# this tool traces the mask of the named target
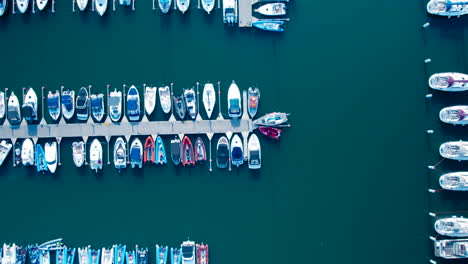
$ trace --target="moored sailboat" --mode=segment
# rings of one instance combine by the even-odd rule
[[[108,0],[94,0],[95,2],[95,7],[99,15],[102,16],[104,15],[107,9],[108,4]]]
[[[176,3],[179,10],[183,13],[185,13],[188,9],[190,5],[190,0],[176,0]]]
[[[204,85],[203,94],[203,99],[202,99],[204,106],[208,119],[210,119],[212,115],[216,102],[216,95],[214,87],[212,83],[207,83]]]
[[[37,0],[35,1],[37,5],[39,11],[43,11],[47,5],[48,1],[49,0]]]

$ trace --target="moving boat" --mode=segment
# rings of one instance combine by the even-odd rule
[[[286,4],[284,3],[267,3],[254,10],[256,12],[263,15],[268,16],[281,16],[286,15]]]
[[[36,162],[35,160],[37,172],[44,172],[48,171],[48,167],[47,165],[44,151],[41,145],[37,143],[36,148]]]
[[[223,22],[229,24],[234,24],[238,23],[238,13],[237,0],[223,0]]]
[[[109,115],[111,119],[113,122],[117,122],[120,120],[122,112],[122,92],[115,89],[114,91],[110,93],[108,101],[109,109]]]
[[[67,250],[66,245],[65,247],[56,251],[56,264],[67,264]]]
[[[439,234],[444,236],[457,237],[464,237],[468,236],[468,219],[461,217],[451,216],[453,217],[442,218],[437,220],[434,225],[435,231]]]
[[[35,160],[34,157],[34,145],[33,141],[29,138],[28,138],[24,140],[22,145],[21,156],[22,164],[25,166],[30,165],[34,165]]]
[[[114,264],[123,264],[125,263],[126,245],[122,245],[118,244],[120,245],[114,245]]]
[[[185,106],[189,115],[192,118],[190,119],[195,119],[198,113],[197,105],[196,102],[196,98],[194,88],[189,88],[191,89],[184,89],[184,96]]]
[[[54,140],[52,143],[47,142],[45,145],[45,158],[48,169],[51,173],[55,173],[57,166],[57,144]]]
[[[250,117],[253,118],[254,118],[257,113],[258,107],[259,106],[260,92],[258,88],[257,87],[251,88],[253,87],[249,87],[248,90],[248,112]]]
[[[188,9],[190,4],[190,0],[176,0],[178,9],[183,13],[185,13]]]
[[[281,27],[285,24],[285,21],[283,20],[267,19],[258,19],[252,23],[253,26],[259,29],[265,30],[266,31],[279,32],[283,32],[285,28]]]
[[[74,264],[75,254],[76,249],[74,248],[67,248],[65,245],[65,249],[67,253],[66,257],[67,257],[66,259],[66,263],[64,264]]]
[[[241,97],[239,89],[235,82],[233,81],[230,86],[228,90],[228,116],[234,119],[240,118],[242,114],[241,107]]]
[[[231,149],[231,158],[232,164],[237,166],[238,167],[243,164],[244,159],[243,154],[243,145],[242,141],[238,135],[236,134],[232,137],[230,149]]]
[[[100,250],[97,250],[89,249],[90,253],[90,261],[89,259],[90,264],[99,264],[100,256]]]
[[[284,113],[277,112],[273,112],[273,113],[266,114],[266,115],[258,119],[253,121],[253,124],[259,126],[278,126],[288,121],[288,114]]]
[[[13,125],[17,125],[21,123],[22,119],[19,102],[17,96],[12,91],[8,100],[8,105],[7,118],[10,124]]]
[[[439,183],[442,188],[446,190],[457,191],[468,191],[468,172],[454,172],[450,173],[447,173],[442,175],[439,179]]]
[[[14,145],[14,164],[17,165],[18,165],[22,163],[21,153],[22,155],[22,145],[18,140]]]
[[[124,140],[120,137],[118,137],[114,145],[114,165],[116,169],[122,169],[126,168],[127,162],[127,158],[126,144]]]
[[[0,91],[0,119],[4,118],[5,114],[5,93]]]
[[[427,12],[434,15],[445,16],[451,17],[452,16],[459,16],[463,15],[468,14],[468,2],[465,0],[430,0],[427,5]]]
[[[261,167],[261,148],[260,143],[258,137],[254,134],[252,134],[249,139],[248,142],[248,165],[249,169],[260,169]]]
[[[25,13],[27,11],[29,4],[29,0],[16,0],[16,5],[20,13]]]
[[[166,264],[167,260],[168,251],[168,247],[167,246],[163,247],[164,246],[158,246],[160,245],[156,244],[156,264]],[[173,264],[175,263],[170,263]]]
[[[115,264],[113,263],[114,259],[114,248],[107,249],[103,247],[102,250],[101,260],[101,264]]]
[[[89,250],[89,245],[88,247],[78,248],[78,258],[79,264],[90,264],[90,258],[91,258]]]
[[[40,254],[39,263],[42,264],[50,264],[50,251],[47,249],[44,250],[42,249],[39,250]]]
[[[67,119],[71,119],[73,116],[75,112],[75,92],[71,90],[65,90],[67,91],[62,91],[62,96],[61,100],[63,116]]]
[[[140,248],[137,244],[136,247],[136,263],[139,264],[147,264],[149,263],[148,256],[148,248]]]
[[[190,165],[195,165],[195,161],[194,150],[193,146],[188,136],[184,136],[183,140],[182,141],[182,145],[181,152],[182,156],[181,157],[181,161],[183,166]]]
[[[6,12],[8,5],[9,0],[1,0],[0,3],[0,16],[4,15],[5,11]]]
[[[195,144],[195,149],[194,147],[195,153],[195,158],[196,162],[200,162],[205,161],[207,160],[207,156],[206,149],[205,145],[203,141],[200,137],[197,137]]]
[[[159,0],[158,3],[159,1],[159,6],[162,12],[164,13],[168,13],[168,10],[169,12],[171,6],[172,0]]]
[[[468,258],[468,239],[445,239],[443,240],[434,240],[434,253],[436,257],[440,257],[446,259],[461,259]]]
[[[37,8],[38,6],[39,11],[43,11],[45,8],[48,2],[48,0],[36,0]]]
[[[175,165],[179,165],[181,160],[181,144],[180,138],[176,135],[174,139],[171,140],[171,156],[172,160]]]
[[[127,98],[127,112],[129,120],[130,121],[139,121],[140,117],[140,99],[138,91],[134,85],[132,85],[128,91]]]
[[[461,161],[462,160],[468,160],[468,142],[464,141],[452,141],[450,142],[442,143],[439,149],[440,155],[445,158],[455,160]]]
[[[467,74],[451,72],[445,72],[443,73],[438,73],[434,74],[429,78],[428,83],[431,88],[436,90],[453,92],[466,91],[468,90],[468,76]]]
[[[86,9],[88,2],[88,0],[76,0],[78,6],[81,11],[84,11]]]
[[[156,104],[156,95],[157,87],[145,87],[145,96],[144,94],[145,102],[145,110],[148,116],[150,116],[153,112],[155,108]]]
[[[201,245],[199,244],[196,245],[197,251],[197,263],[200,264],[208,264],[209,262],[209,246],[202,243]]]
[[[29,245],[28,247],[29,263],[32,264],[39,264],[40,254],[39,249],[37,244],[33,245]],[[3,260],[2,263],[3,264]]]
[[[101,122],[105,113],[104,108],[104,95],[102,94],[96,94],[98,95],[93,94],[90,96],[91,110],[92,114],[94,118],[97,122]]]
[[[281,135],[282,130],[278,128],[272,127],[258,127],[258,129],[261,133],[270,138],[277,140],[279,140],[279,138]]]
[[[145,142],[144,147],[144,158],[143,158],[145,163],[155,163],[155,144],[154,140],[152,136],[148,136]]]
[[[216,100],[216,95],[214,87],[212,83],[207,83],[204,85],[203,94],[203,102],[204,106],[208,119],[210,119],[212,115],[215,106]]]
[[[90,166],[91,170],[95,170],[96,174],[100,168],[101,170],[102,168],[102,161],[103,155],[102,150],[102,146],[99,140],[98,139],[94,139],[90,147]]]
[[[439,114],[439,117],[442,122],[450,124],[455,124],[453,125],[459,124],[463,125],[468,124],[468,106],[466,105],[456,105],[458,106],[453,106],[442,108]]]
[[[85,87],[81,87],[78,93],[76,101],[76,108],[77,116],[78,120],[87,120],[89,116],[89,112],[88,108],[89,106],[88,97],[88,91]]]
[[[131,144],[130,151],[130,160],[131,166],[132,168],[139,167],[137,168],[142,168],[143,150],[142,144],[140,140],[137,138],[135,138]]]
[[[128,251],[130,252],[126,252],[126,264],[136,264],[137,262],[136,263],[136,258],[135,251]]]
[[[179,118],[183,120],[185,117],[186,110],[185,108],[185,104],[183,99],[181,95],[181,97],[174,96],[173,99],[174,99],[174,103],[175,111],[179,117]]]
[[[8,141],[2,140],[0,143],[0,166],[1,166],[11,150],[13,146],[12,144],[7,142]]]
[[[187,240],[189,241],[185,241],[181,244],[182,258],[182,264],[195,264],[195,242],[191,241]]]
[[[56,121],[59,119],[61,112],[60,97],[60,93],[57,89],[53,94],[50,90],[48,93],[47,100],[48,111],[51,118],[55,121]]]
[[[166,164],[167,162],[166,154],[164,144],[161,137],[159,136],[158,135],[156,142],[156,149],[155,147],[156,153],[156,159],[155,163],[158,164]]]
[[[182,257],[181,254],[181,249],[179,248],[171,248],[171,264],[181,264]]]
[[[217,147],[217,155],[216,160],[218,169],[219,168],[225,168],[228,166],[229,158],[229,143],[226,137],[224,136],[223,136],[218,140]]]
[[[32,123],[32,122],[37,120],[38,118],[37,113],[38,103],[37,96],[34,90],[30,87],[24,97],[22,108],[23,117],[28,123]]]
[[[26,262],[27,248],[21,246],[17,246],[16,250],[17,258],[16,264],[25,264]]]
[[[170,88],[167,86],[163,87],[160,87],[159,90],[159,96],[161,107],[164,113],[167,114],[170,112],[171,108],[171,95]]]
[[[211,12],[214,8],[215,4],[215,0],[201,0],[203,9],[209,14],[211,13]]]
[[[16,264],[17,260],[17,250],[16,252],[17,247],[14,243],[10,245],[4,244],[3,243],[3,247],[2,254],[3,252],[2,260],[2,264]]]
[[[107,9],[108,1],[109,0],[95,0],[95,6],[97,11],[100,16],[103,16]]]
[[[84,142],[82,141],[78,141],[80,142],[73,142],[72,145],[73,160],[76,167],[81,167],[85,161],[86,159],[86,146]]]

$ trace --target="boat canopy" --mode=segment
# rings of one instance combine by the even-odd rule
[[[136,99],[129,99],[127,103],[128,110],[130,114],[134,115],[138,115],[138,100]]]

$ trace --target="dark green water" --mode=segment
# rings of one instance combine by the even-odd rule
[[[251,29],[230,28],[223,26],[220,9],[210,16],[193,8],[185,16],[176,12],[166,15],[151,11],[151,1],[137,1],[137,12],[116,11],[102,18],[94,13],[71,13],[71,1],[59,0],[54,14],[9,15],[0,19],[0,37],[3,57],[0,66],[1,86],[20,92],[22,86],[30,85],[38,89],[42,86],[56,90],[61,85],[76,91],[82,86],[93,84],[93,92],[104,92],[106,83],[115,88],[125,84],[175,84],[176,93],[198,81],[221,81],[223,93],[234,78],[242,90],[255,83],[262,91],[260,114],[273,111],[291,112],[292,128],[285,131],[280,142],[274,142],[262,137],[263,169],[257,174],[244,167],[230,172],[216,169],[211,174],[205,165],[189,169],[152,166],[119,174],[109,165],[98,178],[87,168],[75,169],[71,157],[71,140],[64,140],[62,146],[63,165],[56,175],[37,175],[33,169],[12,168],[10,159],[3,165],[0,175],[0,199],[3,203],[0,221],[2,241],[23,244],[62,236],[70,246],[92,245],[99,248],[118,242],[151,246],[157,243],[175,246],[188,237],[210,244],[211,263],[240,263],[426,263],[432,249],[427,236],[433,233],[427,213],[430,207],[445,207],[453,197],[429,197],[426,191],[429,182],[434,187],[436,175],[426,173],[424,166],[437,161],[438,138],[446,134],[437,133],[429,140],[424,133],[429,125],[440,131],[436,114],[438,106],[450,102],[439,96],[427,105],[424,96],[428,91],[426,81],[428,74],[438,71],[467,71],[465,34],[467,19],[452,20],[429,18],[425,12],[425,1],[293,1],[288,12],[291,19],[284,34],[273,34]],[[429,19],[433,25],[425,32],[420,26]],[[422,61],[429,55],[434,62],[425,66]]]

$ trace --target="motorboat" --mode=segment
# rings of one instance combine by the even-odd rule
[[[16,263],[17,264],[25,264],[26,262],[27,250],[28,249],[22,246],[17,246],[16,251],[17,258]]]
[[[156,106],[156,97],[157,87],[145,87],[145,96],[144,94],[145,102],[145,110],[147,115],[150,116],[153,112]]]
[[[185,105],[185,103],[182,96],[181,97],[173,96],[174,104],[175,111],[177,114],[179,118],[183,120],[185,117],[186,110]]]
[[[158,164],[165,164],[167,163],[167,159],[165,149],[164,144],[161,137],[159,135],[156,140],[156,144],[155,149],[156,153],[155,154],[156,158],[155,163]]]
[[[37,113],[38,105],[38,100],[37,95],[34,90],[33,90],[30,86],[24,98],[22,108],[22,114],[24,118],[28,123],[32,123],[38,119],[38,111]]]
[[[99,264],[100,258],[100,253],[101,253],[99,249],[98,250],[90,249],[89,248],[90,254],[90,261],[89,259],[90,264]]]
[[[218,169],[219,168],[225,168],[228,166],[229,158],[229,144],[228,139],[224,136],[220,137],[217,144],[217,155],[216,160]]]
[[[119,4],[125,6],[130,6],[132,4],[132,0],[119,0]]]
[[[62,107],[63,116],[68,120],[72,118],[75,112],[75,92],[72,90],[64,90],[66,91],[62,91],[61,105]]]
[[[136,256],[135,251],[130,251],[126,252],[126,264],[134,264],[138,263],[136,261]]]
[[[188,9],[190,4],[190,0],[176,0],[176,3],[179,10],[183,13],[185,13]]]
[[[122,137],[118,137],[114,145],[114,165],[116,169],[122,169],[126,168],[127,162],[127,153],[126,144]]]
[[[233,25],[238,23],[238,13],[237,0],[223,0],[223,21],[224,23]]]
[[[76,2],[80,11],[84,11],[86,8],[88,4],[88,0],[76,0]],[[94,0],[90,0],[92,1]]]
[[[216,102],[216,95],[214,87],[212,83],[207,83],[204,85],[203,94],[203,98],[202,98],[204,106],[208,119],[210,119],[212,115]]]
[[[181,264],[182,257],[181,254],[181,249],[179,248],[171,248],[171,264]]]
[[[209,14],[211,13],[215,6],[215,0],[201,0],[202,6],[205,11]]]
[[[462,217],[452,216],[453,217],[448,217],[439,219],[435,222],[434,227],[436,232],[441,235],[445,236],[454,237],[467,237],[468,235],[468,219]]]
[[[57,121],[59,119],[61,112],[60,97],[60,93],[57,89],[53,94],[50,90],[48,93],[47,98],[47,104],[49,115],[54,121]]]
[[[48,169],[51,173],[55,173],[57,166],[57,143],[54,141],[50,143],[48,141],[45,145],[45,158]]]
[[[66,263],[64,264],[74,264],[75,254],[76,249],[74,248],[69,248],[65,247],[67,253],[66,256]]]
[[[464,259],[468,258],[468,239],[464,238],[462,239],[452,239],[434,240],[434,255],[441,258],[448,259]]]
[[[184,89],[184,100],[186,109],[191,119],[195,119],[198,113],[196,98],[194,88],[189,88],[191,89]]]
[[[243,145],[242,141],[238,135],[236,133],[231,140],[230,151],[231,156],[230,157],[233,165],[235,165],[238,167],[243,164],[244,159],[243,154]]]
[[[181,160],[181,143],[180,138],[176,135],[174,139],[171,140],[171,157],[174,164],[175,165],[179,165]]]
[[[8,120],[11,125],[17,125],[21,123],[22,119],[19,102],[17,97],[14,93],[12,91],[8,100],[7,117]]]
[[[443,108],[439,113],[439,117],[442,122],[450,124],[455,124],[453,125],[459,124],[463,125],[468,124],[468,105],[458,105],[456,106],[452,106]]]
[[[78,120],[81,120],[86,121],[89,117],[89,100],[88,91],[85,87],[81,87],[78,93],[76,100],[76,111]]]
[[[464,141],[452,141],[450,142],[442,143],[439,149],[440,155],[445,158],[455,160],[461,161],[462,160],[468,160],[468,142]]]
[[[97,122],[101,122],[105,113],[104,108],[104,95],[102,94],[93,94],[90,96],[91,110],[92,114],[94,118]]]
[[[22,145],[21,156],[22,163],[24,166],[33,165],[34,165],[35,160],[34,149],[34,145],[33,141],[29,138],[28,138],[24,140]]]
[[[3,244],[2,253],[2,264],[16,264],[17,260],[17,246],[13,243],[14,244],[6,245],[8,244]]]
[[[44,151],[41,145],[37,143],[36,148],[36,156],[35,161],[37,172],[44,172],[48,171],[48,167],[47,165]]]
[[[453,16],[458,16],[458,17],[462,15],[468,14],[468,2],[465,0],[430,0],[427,5],[427,12],[433,15],[446,16],[450,17]]]
[[[142,168],[143,151],[143,147],[141,141],[137,138],[135,138],[131,144],[130,151],[130,160],[131,166],[132,168],[139,167],[137,168]]]
[[[79,264],[90,264],[90,258],[89,245],[88,247],[78,248],[78,258]]]
[[[197,256],[197,263],[200,264],[208,264],[209,262],[209,246],[202,243],[203,244],[196,244]]]
[[[8,4],[9,0],[1,0],[0,3],[0,16],[3,16],[5,13],[8,7]]]
[[[428,81],[429,87],[436,90],[452,92],[467,91],[468,89],[468,76],[467,74],[452,72],[444,72],[442,73],[438,73],[434,74],[430,77]]]
[[[283,32],[285,28],[281,27],[285,24],[285,20],[265,19],[257,19],[251,24],[255,27],[266,31],[279,32]]]
[[[181,156],[181,162],[183,166],[190,165],[195,165],[195,162],[194,149],[192,144],[191,141],[188,136],[184,136],[183,141],[182,139]]]
[[[187,240],[189,241],[185,241],[181,244],[182,258],[182,264],[195,264],[195,249],[196,247],[195,242],[191,241]]]
[[[41,249],[39,250],[40,254],[39,263],[42,264],[50,264],[50,250],[46,249]]]
[[[152,136],[148,136],[145,142],[144,146],[144,150],[143,161],[146,163],[155,163],[156,158],[155,157],[155,144],[154,140]]]
[[[284,113],[277,112],[273,112],[273,113],[266,114],[266,115],[258,119],[253,121],[253,124],[259,126],[278,126],[287,122],[288,120],[288,114]]]
[[[195,140],[195,145],[194,149],[195,153],[195,158],[196,162],[200,162],[205,161],[207,160],[207,156],[206,149],[205,145],[203,141],[200,137],[197,137],[196,142]]]
[[[16,5],[20,13],[26,13],[27,10],[29,6],[29,1],[31,0],[16,0]]]
[[[67,264],[67,248],[65,247],[56,251],[56,264]]]
[[[14,162],[15,166],[21,164],[22,164],[22,160],[21,156],[22,152],[22,145],[18,140],[14,145]]]
[[[132,85],[128,91],[127,96],[127,113],[129,120],[129,121],[136,122],[134,121],[139,121],[140,117],[140,99],[138,91],[134,85]]]
[[[5,93],[0,91],[0,119],[4,118],[5,114]]]
[[[167,262],[168,251],[168,247],[166,246],[159,246],[157,243],[155,247],[156,249],[156,264],[166,264]],[[173,264],[172,262],[171,264]]]
[[[263,5],[262,5],[258,8],[254,10],[256,12],[262,15],[269,16],[281,16],[286,15],[286,4],[284,3],[268,3]]]
[[[86,159],[86,144],[82,141],[78,141],[80,142],[73,142],[72,145],[73,161],[76,167],[80,167],[82,166]]]
[[[40,254],[39,249],[37,244],[33,245],[29,245],[28,247],[29,263],[32,264],[39,264]],[[3,260],[2,263],[3,264]]]
[[[161,9],[161,12],[166,13],[168,13],[170,9],[172,2],[172,0],[158,0],[160,9]]]
[[[236,119],[241,117],[242,113],[241,97],[239,88],[238,87],[234,81],[233,81],[230,86],[228,90],[228,114],[230,118]]]
[[[123,264],[125,263],[126,255],[126,245],[122,245],[118,244],[120,245],[114,245],[114,264]]]
[[[48,1],[49,0],[36,0],[36,3],[39,11],[43,11],[47,5]]]
[[[248,90],[248,112],[250,117],[253,118],[254,118],[257,113],[258,109],[260,96],[260,92],[258,88],[256,87],[249,87]]]
[[[94,0],[95,2],[95,7],[97,11],[100,16],[103,16],[107,9],[108,4],[108,0]]]
[[[149,252],[148,248],[140,248],[137,244],[136,247],[136,263],[139,264],[148,264],[149,262],[149,258],[148,254]]]
[[[171,95],[170,88],[167,86],[163,87],[159,87],[158,91],[159,93],[159,98],[161,106],[162,109],[165,114],[168,114],[171,110]]]
[[[109,110],[109,115],[112,121],[115,122],[119,122],[121,117],[122,111],[122,92],[115,89],[113,92],[110,92],[108,100]]]
[[[453,173],[448,173],[441,175],[439,179],[439,183],[442,188],[446,190],[457,191],[468,191],[468,172],[451,172]]]
[[[260,169],[261,167],[261,146],[258,137],[254,134],[253,134],[249,137],[247,149],[248,147],[248,165],[249,169]]]
[[[114,264],[114,248],[112,247],[109,249],[107,249],[103,247],[101,253],[102,251],[101,258],[101,264]]]
[[[91,144],[90,149],[90,162],[89,162],[91,170],[94,170],[97,174],[98,170],[102,169],[103,161],[103,155],[102,146],[99,140],[98,139],[94,139]]]
[[[6,140],[2,140],[0,143],[0,166],[1,166],[6,158],[10,152],[13,146],[12,144],[7,142]]]
[[[279,140],[279,139],[281,135],[282,130],[278,128],[274,127],[258,127],[258,130],[264,135],[270,138],[277,140]]]

